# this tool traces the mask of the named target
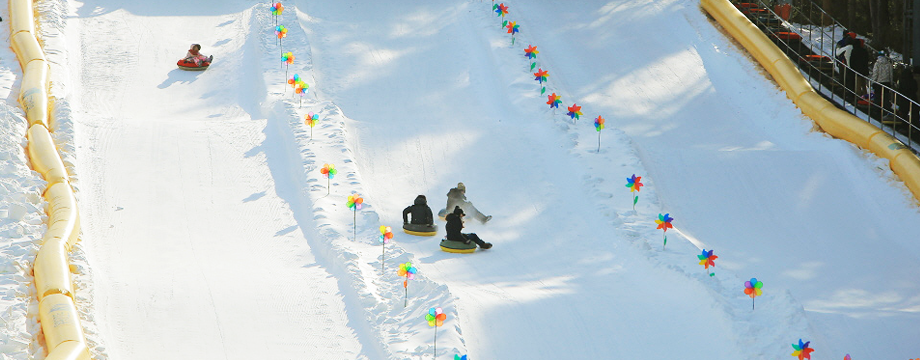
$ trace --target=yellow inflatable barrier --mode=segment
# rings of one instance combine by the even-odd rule
[[[794,103],[823,130],[832,136],[848,141],[881,157],[888,159],[893,172],[899,176],[911,191],[916,199],[920,199],[920,160],[900,142],[880,129],[836,107],[816,93],[792,61],[733,5],[727,0],[701,0],[701,7],[715,19],[730,34],[766,69]]]
[[[65,246],[69,250],[75,245],[79,238],[80,227],[79,216],[79,212],[77,208],[76,200],[68,183],[59,183],[51,186],[46,190],[44,196],[49,203],[47,212],[49,216],[48,225],[48,230],[45,234],[44,239],[58,238],[66,242]]]
[[[44,54],[35,36],[30,32],[20,32],[12,36],[12,47],[16,55],[23,70],[27,64],[35,60],[45,60]]]
[[[30,125],[41,124],[50,129],[49,115],[48,90],[49,86],[48,77],[48,69],[46,61],[42,60],[32,61],[25,65],[23,78],[18,99],[26,115],[26,118]]]
[[[19,1],[14,0],[9,3],[10,24],[11,32],[14,35],[20,32],[26,31],[35,34],[35,26],[34,11],[29,2]]]
[[[23,70],[20,92],[18,99],[25,113],[30,127],[26,135],[29,145],[27,153],[35,170],[41,173],[50,184],[43,195],[48,202],[48,229],[43,237],[43,244],[34,263],[33,270],[39,301],[39,316],[48,352],[45,360],[91,360],[73,300],[73,284],[71,279],[68,252],[78,239],[80,228],[76,201],[68,180],[67,172],[49,132],[49,92],[48,69],[44,53],[35,35],[35,18],[32,0],[9,0],[11,45]]]
[[[57,149],[49,132],[43,125],[32,125],[27,132],[28,145],[27,148],[29,156],[35,171],[41,173],[47,182],[51,185],[62,182],[66,182],[68,178],[67,170],[57,152]]]
[[[33,268],[38,299],[40,301],[46,297],[55,294],[61,294],[72,298],[73,290],[72,281],[69,269],[69,260],[65,243],[61,240],[54,239],[45,241],[38,253]]]
[[[85,343],[76,308],[72,298],[59,294],[46,296],[39,304],[39,317],[45,337],[45,342],[49,349],[49,356],[45,359],[50,359],[57,349],[66,343],[78,343],[82,346],[67,345],[65,353],[77,352],[76,357],[64,357],[75,359],[90,359]]]

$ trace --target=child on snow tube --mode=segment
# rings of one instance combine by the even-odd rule
[[[207,57],[201,54],[200,53],[201,46],[198,44],[192,44],[184,60],[195,63],[195,65],[201,67],[203,63],[207,63],[208,66],[213,59],[213,55]]]
[[[432,236],[436,234],[437,228],[434,224],[432,212],[430,208],[427,204],[427,200],[425,195],[418,195],[414,202],[414,204],[404,209],[403,214],[404,223],[403,228],[405,232],[415,235],[425,235]],[[409,217],[411,214],[411,222]]]
[[[492,244],[483,241],[474,233],[462,233],[461,230],[464,227],[462,219],[465,215],[464,211],[458,206],[456,206],[451,214],[446,215],[447,224],[445,226],[447,233],[446,240],[465,243],[468,244],[472,242],[476,243],[481,249],[488,249],[492,247]]]

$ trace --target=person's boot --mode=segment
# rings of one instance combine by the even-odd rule
[[[483,224],[491,220],[492,216],[490,215],[488,216],[486,216],[483,221]]]
[[[481,245],[480,244],[480,248],[485,250],[486,249],[490,249],[492,246],[492,244],[487,242]]]

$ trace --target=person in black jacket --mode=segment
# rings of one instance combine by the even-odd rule
[[[414,202],[414,204],[404,209],[403,216],[404,224],[429,225],[433,225],[433,217],[431,209],[427,204],[427,198],[423,195],[418,195]],[[408,217],[411,213],[411,223]]]
[[[853,42],[854,46],[850,56],[850,62],[849,66],[857,73],[855,87],[856,96],[862,96],[867,94],[867,78],[869,74],[869,64],[870,56],[868,50],[866,49],[864,39],[857,39]]]
[[[446,238],[452,241],[456,241],[468,243],[471,241],[476,243],[481,249],[488,249],[492,247],[492,244],[483,241],[474,233],[462,233],[464,212],[459,206],[456,206],[452,212],[446,216],[447,223],[445,227],[447,232]]]

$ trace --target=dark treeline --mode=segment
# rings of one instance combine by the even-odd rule
[[[814,4],[818,5],[849,30],[869,38],[871,46],[877,49],[888,49],[909,56],[905,52],[909,45],[905,43],[906,38],[904,18],[906,2],[910,2],[914,0],[814,0]],[[813,0],[794,0],[792,5],[805,12]],[[830,20],[825,16],[824,25],[830,25]]]

